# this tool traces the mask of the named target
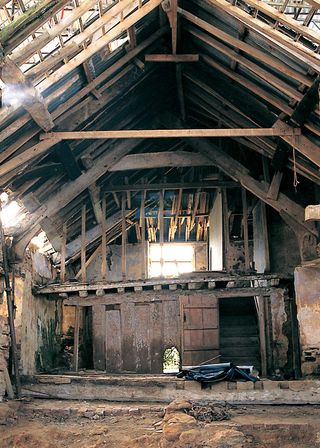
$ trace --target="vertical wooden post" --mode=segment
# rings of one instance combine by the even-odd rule
[[[102,201],[102,212],[101,229],[102,233],[101,250],[102,261],[101,262],[101,276],[103,281],[107,280],[106,279],[107,268],[106,261],[106,243],[107,245],[106,236],[106,197],[104,194]]]
[[[62,231],[61,248],[61,259],[60,278],[60,282],[63,283],[65,282],[66,267],[65,263],[66,259],[66,250],[67,230],[67,224],[65,223],[64,222]]]
[[[264,297],[260,295],[260,296],[257,297],[257,306],[259,326],[259,338],[260,344],[261,366],[261,376],[265,378],[267,374],[267,362],[266,343],[266,339],[265,316],[265,312]]]
[[[74,337],[74,346],[73,367],[74,369],[77,373],[79,366],[79,345],[80,325],[80,317],[81,307],[76,305],[75,310],[75,316]]]
[[[122,194],[122,259],[121,257],[122,263],[122,278],[126,280],[126,236],[127,238],[126,229],[125,208],[126,202],[126,194],[124,191]]]
[[[247,201],[247,197],[245,188],[242,187],[241,190],[242,198],[243,220],[243,229],[244,243],[245,265],[245,270],[249,272],[250,266],[250,257],[249,248],[248,227],[248,214]]]
[[[146,262],[146,245],[145,234],[146,230],[145,213],[145,198],[146,192],[142,190],[141,202],[140,213],[140,217],[141,237],[142,257],[142,266],[143,264],[142,275],[143,279],[146,279],[147,275]]]
[[[222,199],[223,221],[223,238],[224,242],[223,246],[224,254],[224,266],[227,270],[230,268],[228,259],[230,242],[229,237],[229,212],[228,207],[227,192],[226,188],[222,188]]]
[[[159,194],[159,216],[160,230],[160,256],[161,272],[161,276],[163,276],[163,253],[164,233],[164,216],[163,218],[164,210],[164,192],[162,189]]]
[[[82,207],[81,220],[81,272],[82,282],[86,284],[86,206],[85,203]]]

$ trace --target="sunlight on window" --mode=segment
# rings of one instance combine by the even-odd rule
[[[22,212],[21,209],[20,205],[15,201],[13,201],[9,202],[9,199],[7,194],[6,193],[2,193],[1,195],[2,209],[1,217],[2,223],[5,229],[6,228],[13,227],[19,224],[25,217],[25,213]]]
[[[194,249],[192,245],[184,244],[177,244],[164,244],[161,248],[161,244],[151,244],[149,248],[149,277],[176,277],[182,274],[192,272],[194,269]]]

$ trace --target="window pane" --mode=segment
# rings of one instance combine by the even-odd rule
[[[161,254],[161,250],[160,245],[150,245],[150,256],[151,262],[156,261],[160,261]]]
[[[177,276],[178,274],[178,272],[177,267],[175,263],[167,262],[163,264],[163,275],[166,276]]]
[[[193,271],[193,266],[191,262],[181,262],[179,263],[178,264],[178,268],[179,274],[181,274],[191,272]]]
[[[190,263],[193,259],[193,247],[188,245],[182,245],[184,246],[180,246],[176,252],[176,260],[179,261],[179,260],[184,261],[190,261]]]
[[[150,276],[153,277],[159,277],[161,274],[161,266],[160,262],[152,262],[150,268]]]

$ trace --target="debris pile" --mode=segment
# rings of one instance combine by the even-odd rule
[[[188,414],[192,416],[197,420],[202,422],[209,423],[213,421],[217,421],[230,420],[231,415],[229,409],[225,406],[211,404],[213,405],[193,405],[192,408],[187,411]]]

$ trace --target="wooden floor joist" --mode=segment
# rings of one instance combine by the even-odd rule
[[[84,131],[62,132],[50,132],[40,135],[40,140],[75,139],[103,139],[116,138],[120,139],[137,138],[170,138],[215,137],[268,136],[281,136],[285,135],[292,136],[296,136],[301,134],[300,128],[253,128],[245,129],[240,128],[236,129],[169,129],[147,130],[120,130],[98,131]]]

